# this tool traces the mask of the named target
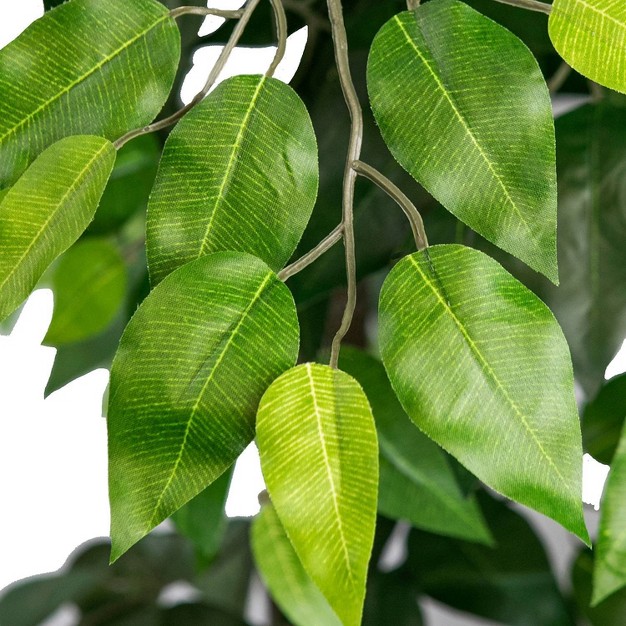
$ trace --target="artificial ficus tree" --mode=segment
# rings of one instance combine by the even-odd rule
[[[114,350],[107,410],[113,563],[170,516],[196,547],[197,565],[219,563],[223,510],[232,465],[255,438],[268,491],[250,535],[256,566],[280,611],[296,625],[421,623],[415,597],[420,590],[462,609],[517,623],[568,623],[568,610],[552,579],[544,554],[523,521],[484,493],[484,486],[552,518],[589,545],[581,501],[582,439],[574,388],[575,375],[588,398],[586,448],[606,446],[601,434],[609,432],[612,465],[595,561],[593,604],[626,586],[625,442],[619,435],[626,409],[619,379],[597,394],[604,371],[626,333],[623,178],[626,161],[626,102],[601,86],[626,94],[626,9],[613,0],[556,0],[553,6],[532,0],[506,0],[503,12],[525,9],[550,15],[543,27],[564,61],[547,85],[540,57],[512,32],[460,0],[377,2],[306,1],[250,0],[234,11],[151,0],[71,0],[47,12],[0,54],[0,317],[10,316],[38,283],[51,285],[57,297],[48,340],[84,368],[96,366]],[[521,554],[502,529],[511,529],[532,553],[529,571],[540,574],[536,592],[552,599],[545,615],[509,592],[512,614],[452,595],[420,563],[433,567],[460,544],[503,577]],[[201,90],[185,107],[172,109],[182,47],[177,22],[192,14],[224,17],[227,22],[215,35],[224,45]],[[261,43],[276,36],[276,53],[264,75],[238,75],[215,85],[234,47]],[[567,79],[571,67],[590,80],[594,101],[554,123],[550,95]],[[295,22],[309,25],[309,47],[293,87],[274,78]],[[407,561],[395,572],[380,573],[377,563],[391,532],[390,519],[412,524]],[[382,282],[377,308],[357,287],[359,277],[370,291]],[[84,343],[80,360],[71,347],[100,333],[105,349]],[[347,127],[336,108],[340,88],[350,121]],[[147,203],[145,221],[131,212]],[[331,295],[345,285],[345,299]],[[367,97],[375,123],[362,103]],[[190,38],[183,28],[183,53]],[[379,350],[382,363],[366,351]]]

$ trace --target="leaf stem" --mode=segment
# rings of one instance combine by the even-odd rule
[[[417,9],[420,5],[420,0],[407,0],[407,6],[408,10],[413,10]]]
[[[552,6],[546,3],[535,0],[495,0],[495,1],[513,6],[519,8],[521,8],[533,11],[541,12],[545,14],[550,14],[552,10]]]
[[[332,340],[330,366],[337,369],[340,346],[350,327],[356,305],[357,294],[356,283],[356,265],[353,216],[354,191],[357,174],[351,165],[359,159],[363,140],[363,112],[352,79],[349,62],[347,34],[345,27],[341,0],[327,0],[328,10],[335,53],[336,64],[343,93],[351,118],[351,128],[347,158],[344,173],[342,212],[343,236],[345,251],[347,282],[347,300],[340,327]]]
[[[181,6],[170,11],[170,17],[176,19],[181,16],[186,15],[214,16],[229,19],[237,19],[243,16],[243,12],[241,9],[237,10],[225,10],[221,9],[192,6]]]
[[[569,76],[572,70],[571,66],[567,62],[563,61],[555,72],[547,82],[548,87],[550,94],[556,93],[563,85]]]
[[[287,19],[284,7],[281,0],[270,0],[275,17],[278,42],[278,44],[276,52],[272,62],[265,75],[271,77],[282,60],[285,54],[287,41],[288,32]]]
[[[298,273],[311,264],[337,243],[343,237],[343,224],[340,224],[332,231],[314,248],[297,260],[283,269],[277,274],[280,280],[285,281],[292,276]]]
[[[422,218],[418,210],[408,197],[391,181],[379,171],[373,167],[359,160],[352,163],[353,169],[360,175],[368,179],[374,183],[396,202],[404,212],[410,223],[416,245],[418,250],[423,250],[429,246]]]
[[[232,52],[242,35],[252,15],[260,0],[248,0],[234,29],[227,43],[222,50],[219,57],[212,69],[203,88],[194,97],[189,103],[176,112],[164,119],[146,126],[130,131],[115,141],[114,146],[118,150],[129,141],[139,136],[151,133],[167,127],[177,122],[190,110],[204,99],[219,76]]]

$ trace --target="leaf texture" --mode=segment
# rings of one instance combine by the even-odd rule
[[[293,252],[306,226],[316,200],[318,181],[317,146],[312,125],[304,104],[290,87],[278,80],[261,76],[237,76],[221,83],[215,91],[185,116],[170,135],[166,144],[148,209],[147,246],[151,280],[154,285],[177,267],[202,255],[222,250],[233,250],[251,253],[262,259],[274,270],[281,269]]]
[[[29,294],[51,262],[74,243],[87,227],[93,217],[115,161],[115,149],[107,139],[90,136],[73,136],[57,142],[42,153],[3,198],[0,204],[0,314],[0,321],[14,311]]]
[[[339,364],[340,368],[355,378],[363,388],[370,400],[377,428],[380,452],[380,482],[378,508],[380,513],[392,519],[403,519],[422,529],[469,540],[490,543],[491,536],[474,497],[462,494],[445,454],[438,446],[411,423],[394,393],[382,363],[375,358],[355,348],[347,346],[341,349]]]
[[[271,504],[266,504],[253,524],[251,538],[253,552],[257,568],[272,596],[283,612],[295,626],[341,626],[341,622],[332,610],[321,592],[314,584],[304,569],[290,541],[285,532],[274,508]]]
[[[182,267],[155,288],[138,309],[125,331],[112,367],[108,419],[109,451],[109,488],[111,507],[112,560],[116,559],[157,525],[219,477],[237,458],[254,437],[254,419],[260,398],[272,381],[296,362],[298,348],[298,327],[294,302],[287,288],[263,262],[249,255],[231,252],[208,255]]]
[[[379,312],[381,354],[392,384],[407,414],[427,434],[493,489],[550,517],[587,542],[588,538],[582,515],[582,447],[569,353],[562,333],[549,308],[491,258],[478,251],[458,245],[440,245],[404,258],[387,277],[381,292]]]
[[[142,126],[152,121],[167,99],[177,68],[180,51],[180,39],[176,25],[164,6],[154,0],[72,0],[47,13],[28,27],[20,36],[0,51],[0,188],[11,185],[39,153],[54,142],[68,135],[90,134],[101,135],[114,140],[131,128]]]
[[[550,37],[557,51],[574,69],[590,79],[619,92],[626,93],[626,5],[620,0],[554,0],[549,20],[549,31]]]
[[[323,365],[307,363],[290,370],[275,381],[262,398],[257,419],[257,440],[264,477],[276,511],[305,570],[324,595],[345,626],[356,626],[361,623],[367,569],[374,538],[378,481],[378,449],[375,425],[367,399],[358,383],[347,374]]]
[[[556,188],[554,130],[549,93],[536,60],[524,44],[508,31],[457,0],[437,0],[422,5],[414,11],[398,14],[383,26],[373,42],[368,64],[368,89],[372,108],[384,139],[398,162],[454,215],[490,241],[558,283],[556,256]]]

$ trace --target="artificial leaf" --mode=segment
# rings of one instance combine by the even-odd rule
[[[39,156],[4,197],[0,205],[0,320],[9,315],[29,294],[52,261],[75,242],[91,221],[115,161],[115,149],[107,139],[91,136],[75,136],[66,138],[52,145]]]
[[[305,571],[290,541],[285,532],[273,506],[269,503],[264,505],[260,514],[253,523],[251,539],[254,556],[257,568],[272,596],[289,619],[296,626],[341,626],[341,622],[331,608],[323,595]]]
[[[254,437],[254,419],[259,400],[271,382],[295,363],[298,351],[298,331],[295,305],[287,288],[261,260],[243,253],[223,252],[205,256],[180,268],[151,292],[138,309],[125,331],[112,367],[108,419],[109,455],[109,490],[111,505],[112,561],[116,559],[157,525],[214,481],[232,464]]]
[[[178,530],[193,543],[196,553],[196,561],[200,569],[205,568],[215,557],[220,547],[227,523],[224,509],[232,477],[232,471],[227,471],[185,505],[173,514],[172,518]]]
[[[488,547],[413,530],[409,536],[406,569],[413,576],[415,587],[439,601],[460,610],[485,617],[498,623],[514,626],[573,626],[573,621],[556,582],[543,546],[526,520],[501,503],[483,493],[480,498],[480,503],[489,521],[495,537],[495,547]]]
[[[261,76],[238,76],[221,83],[215,91],[185,116],[170,135],[166,144],[148,209],[147,246],[151,280],[154,285],[180,265],[211,252],[233,250],[255,254],[275,270],[280,269],[292,254],[309,219],[317,195],[318,175],[316,138],[306,108],[292,89],[278,80]]]
[[[46,281],[54,292],[54,314],[44,342],[50,345],[59,345],[83,340],[104,330],[112,322],[123,303],[126,292],[127,280],[126,267],[117,247],[106,239],[86,239],[71,247],[56,263]]]
[[[610,465],[617,447],[626,417],[626,373],[609,380],[600,390],[597,396],[585,408],[582,421],[583,442],[585,450],[601,463]]]
[[[549,35],[556,49],[566,62],[583,75],[600,84],[626,94],[626,65],[623,58],[626,53],[626,4],[615,0],[554,0],[549,20]]]
[[[50,11],[34,22],[17,38],[0,51],[0,188],[10,185],[39,153],[51,144],[67,135],[94,134],[114,140],[130,129],[149,123],[162,107],[169,93],[178,63],[180,42],[176,25],[164,6],[155,0],[72,0]]]
[[[381,354],[392,384],[406,412],[419,427],[491,488],[552,518],[585,541],[589,541],[582,514],[582,448],[571,364],[565,339],[551,312],[540,300],[487,255],[460,245],[439,245],[404,258],[390,273],[382,288],[379,310]]]
[[[592,605],[596,605],[619,589],[626,586],[626,533],[624,528],[626,516],[626,429],[623,429],[619,444],[612,460],[601,503],[601,517],[597,541],[594,547],[595,551],[595,559],[593,583],[593,594]],[[624,418],[626,418],[626,407],[624,407]]]
[[[437,0],[396,16],[383,27],[374,40],[368,65],[368,87],[372,108],[385,141],[400,164],[452,213],[490,241],[519,258],[554,282],[558,282],[556,258],[556,191],[554,131],[549,93],[536,61],[524,44],[508,31],[457,0]]]
[[[624,98],[616,96],[599,103],[586,105],[556,120],[556,134],[558,150],[557,168],[559,184],[559,264],[562,270],[562,282],[559,288],[547,290],[543,296],[562,326],[572,352],[575,374],[588,396],[593,397],[603,382],[606,368],[619,349],[626,334],[626,248],[626,213],[624,209],[624,198],[626,174],[626,103]]]
[[[374,536],[378,482],[378,447],[374,420],[366,397],[358,383],[347,374],[324,365],[306,363],[288,371],[275,381],[263,396],[257,416],[257,440],[264,477],[277,514],[304,568],[345,626],[357,626],[361,621],[367,570]]]
[[[409,420],[393,391],[381,362],[356,348],[344,347],[341,352],[339,364],[341,369],[353,376],[361,385],[370,400],[377,428],[380,452],[380,483],[378,509],[383,515],[395,519],[405,519],[418,528],[466,539],[489,543],[490,535],[474,497],[465,497],[459,488],[452,470],[442,449],[415,427]]]

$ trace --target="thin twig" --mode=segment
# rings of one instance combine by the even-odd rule
[[[359,160],[363,139],[363,115],[360,103],[352,80],[349,62],[347,35],[344,22],[341,0],[327,0],[328,9],[335,52],[336,64],[343,93],[351,118],[351,128],[348,152],[344,173],[342,212],[343,235],[345,251],[347,282],[347,301],[340,327],[332,341],[330,363],[331,367],[337,368],[341,343],[350,327],[354,313],[357,295],[356,282],[356,265],[353,216],[354,191],[357,174],[352,167],[353,162]]]
[[[338,242],[343,237],[343,225],[341,223],[332,231],[314,248],[297,260],[283,269],[277,274],[280,280],[285,281],[292,276],[300,272],[315,261]]]
[[[605,94],[603,88],[599,84],[589,79],[588,78],[587,82],[591,96],[593,102],[599,102],[603,99]]]
[[[243,13],[242,9],[236,10],[227,10],[193,6],[181,6],[170,11],[170,17],[176,19],[181,16],[186,15],[214,16],[229,19],[238,19],[242,17]]]
[[[407,0],[407,6],[408,10],[413,10],[417,9],[420,5],[420,0]]]
[[[391,181],[379,171],[373,167],[361,161],[355,161],[352,165],[353,169],[360,175],[372,181],[396,202],[404,212],[410,223],[416,245],[418,250],[422,250],[428,247],[428,242],[422,218],[418,210],[408,197]]]
[[[563,61],[555,72],[552,76],[547,82],[548,87],[550,94],[556,93],[563,85],[569,76],[572,70],[571,66],[564,61]]]
[[[321,15],[314,11],[311,7],[311,3],[304,3],[298,0],[283,0],[283,5],[287,10],[300,16],[307,24],[310,30],[313,28],[326,32],[330,32],[331,28],[329,22]]]
[[[254,11],[260,0],[248,0],[244,10],[227,43],[222,50],[219,57],[212,69],[202,90],[198,92],[190,102],[175,113],[164,119],[144,127],[133,130],[120,137],[114,144],[115,148],[119,149],[129,141],[139,136],[151,133],[167,127],[177,122],[190,110],[203,100],[208,93],[223,69],[232,51],[236,46],[244,31]]]
[[[552,10],[552,6],[543,2],[536,0],[495,0],[495,1],[510,5],[515,7],[544,13],[549,15]]]
[[[282,60],[285,54],[287,41],[288,32],[287,19],[283,5],[281,0],[270,0],[275,17],[278,42],[277,49],[272,62],[266,73],[266,77],[271,77]]]

